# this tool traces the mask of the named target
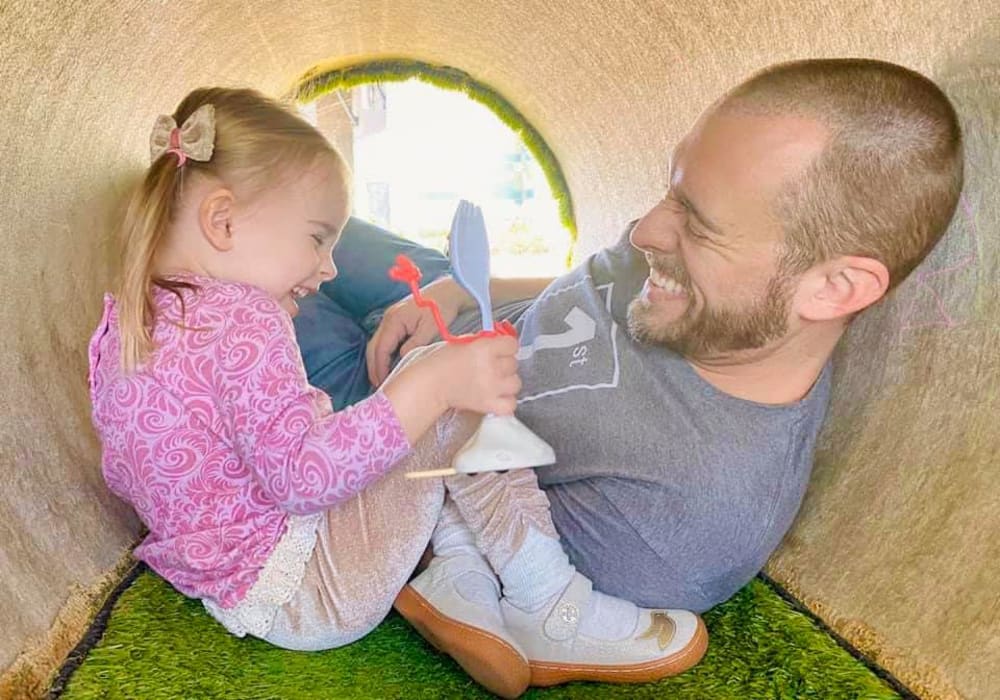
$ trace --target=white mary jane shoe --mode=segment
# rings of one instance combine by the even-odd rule
[[[500,592],[494,574],[482,558],[468,556],[434,558],[429,566],[403,589],[395,600],[394,607],[433,646],[452,657],[471,677],[491,692],[505,698],[516,698],[527,689],[531,673],[526,656],[506,628],[498,606],[490,606],[467,600],[456,590],[454,582],[460,575],[473,571],[489,577]]]
[[[578,630],[582,612],[593,588],[590,580],[577,572],[551,609],[527,613],[501,599],[501,608],[507,630],[517,641],[529,660],[532,686],[550,686],[573,681],[596,681],[614,683],[645,683],[681,673],[697,664],[707,651],[708,633],[699,615],[683,610],[661,610],[640,608],[635,628],[622,639],[607,640],[586,636]]]

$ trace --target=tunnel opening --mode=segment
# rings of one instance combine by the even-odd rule
[[[428,246],[445,251],[451,216],[459,199],[470,199],[482,205],[490,234],[493,273],[503,277],[556,275],[567,267],[576,235],[571,198],[557,159],[540,134],[503,96],[460,70],[401,59],[310,71],[298,83],[291,94],[303,115],[341,151],[354,173],[354,215]]]

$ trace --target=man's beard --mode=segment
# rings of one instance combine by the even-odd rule
[[[788,318],[791,295],[790,279],[784,270],[779,269],[769,282],[764,293],[741,309],[713,309],[706,306],[698,312],[694,312],[694,296],[685,270],[676,265],[656,265],[656,268],[685,288],[690,303],[682,316],[672,321],[659,321],[657,304],[638,297],[630,302],[627,315],[629,332],[639,342],[666,347],[689,359],[709,359],[742,351],[758,349],[783,336],[788,331]]]

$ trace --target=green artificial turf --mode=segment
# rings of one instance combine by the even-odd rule
[[[292,652],[276,648],[254,638],[235,639],[205,613],[200,603],[183,597],[147,570],[122,594],[114,609],[103,637],[71,677],[61,698],[71,700],[236,698],[240,699],[373,698],[490,698],[447,657],[433,650],[395,612],[368,637],[344,648],[323,652]],[[875,699],[900,697],[891,688],[822,632],[808,617],[796,611],[761,580],[755,579],[732,599],[704,615],[710,634],[709,652],[700,664],[683,675],[653,684],[629,686],[578,683],[545,690],[530,690],[525,698],[646,698],[754,700],[760,698]]]

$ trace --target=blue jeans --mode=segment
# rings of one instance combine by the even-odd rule
[[[293,323],[310,384],[327,392],[336,411],[368,397],[374,390],[369,381],[365,352],[367,342],[378,326],[386,308],[411,293],[407,286],[389,279],[388,272],[398,254],[406,254],[423,271],[422,286],[451,271],[449,259],[441,253],[395,235],[379,227],[352,217],[348,221],[334,251],[338,276],[320,287],[319,293],[299,301],[299,312]]]

